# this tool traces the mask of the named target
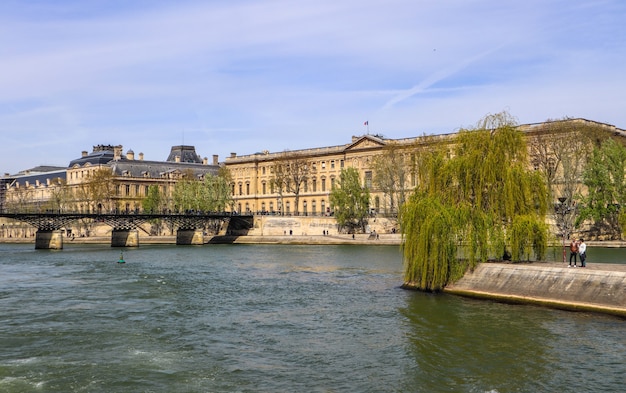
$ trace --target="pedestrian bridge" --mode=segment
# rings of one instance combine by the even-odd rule
[[[0,217],[27,223],[37,228],[35,245],[35,249],[63,249],[63,237],[61,229],[69,227],[73,223],[82,220],[87,220],[94,223],[103,223],[112,227],[111,242],[111,247],[139,247],[139,237],[138,232],[143,224],[156,220],[161,220],[176,231],[176,245],[197,244],[203,244],[204,227],[213,223],[218,228],[223,228],[224,234],[242,234],[253,227],[253,215],[241,215],[224,212],[222,213],[165,214],[118,214],[76,213],[0,213]]]

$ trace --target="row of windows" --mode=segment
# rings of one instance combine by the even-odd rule
[[[251,189],[249,181],[244,184],[240,182],[237,189],[238,193],[236,194],[235,185],[233,184],[231,189],[232,195],[249,195],[251,194]],[[317,178],[312,178],[310,182],[306,181],[303,183],[302,190],[304,193],[309,192],[309,185],[311,192],[318,192],[318,183]],[[365,186],[371,189],[373,184],[373,176],[371,171],[365,171]],[[327,192],[327,178],[323,177],[320,180],[320,192]],[[262,181],[261,186],[261,195],[268,195],[268,181]],[[335,176],[330,176],[330,190],[335,186]],[[273,185],[270,181],[269,186],[269,193],[274,195],[275,191]],[[244,185],[245,187],[245,194],[244,193]]]
[[[269,173],[273,173],[273,167],[271,166],[268,167],[265,166],[261,167],[261,171],[262,175],[266,175],[267,168],[269,168]],[[335,169],[336,165],[336,161],[334,160],[330,160],[329,163],[330,169]],[[320,164],[321,169],[326,169],[327,167],[327,162],[325,161],[321,161]],[[312,170],[315,171],[317,170],[317,162],[312,162],[311,165]],[[344,168],[344,160],[342,159],[343,160],[338,160],[339,162],[339,166],[340,168]]]
[[[235,184],[232,185],[231,191],[233,195],[249,195],[251,194],[251,190],[250,183],[246,182],[245,184],[241,183],[238,184],[238,193],[236,193]],[[313,178],[310,183],[305,181],[302,186],[302,192],[309,192],[309,186],[311,192],[318,192],[318,183],[317,178]],[[268,188],[268,182],[263,181],[261,185],[261,195],[267,195],[269,190],[270,195],[275,193],[274,184],[270,182]],[[321,192],[327,192],[327,183],[326,178],[321,178],[319,183]],[[332,189],[335,184],[335,178],[334,176],[330,178],[330,188]],[[290,188],[288,184],[286,188]],[[245,187],[245,194],[244,193],[244,185]]]
[[[313,215],[330,213],[330,207],[328,207],[324,198],[320,202],[320,208],[319,212],[317,202],[315,199],[310,201],[310,206],[307,200],[303,200],[301,208],[298,212],[299,214],[306,215],[310,214]],[[273,201],[268,203],[264,202],[261,203],[261,209],[259,213],[283,213],[287,215],[294,213],[292,210],[292,206],[290,201],[286,201],[284,205],[284,213],[283,211],[283,207],[280,201],[277,201],[275,205]],[[238,205],[238,212],[253,213],[248,202],[243,205],[240,202]],[[245,207],[245,211],[241,209]]]

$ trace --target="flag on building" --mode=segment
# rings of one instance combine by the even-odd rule
[[[368,125],[368,121],[365,121],[364,124],[366,127]]]

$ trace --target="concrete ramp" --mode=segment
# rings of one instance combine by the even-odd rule
[[[522,264],[482,263],[472,272],[468,272],[461,280],[443,289],[447,293],[521,303],[533,303],[563,309],[597,311],[626,317],[626,265],[598,264],[584,268],[571,268],[545,263]]]

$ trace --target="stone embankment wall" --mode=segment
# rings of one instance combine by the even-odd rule
[[[302,236],[311,236],[322,235],[325,230],[328,235],[340,235],[335,218],[323,216],[255,216],[253,229],[248,232],[248,235],[255,236],[281,236],[285,235]],[[397,220],[380,217],[371,217],[368,221],[367,233],[374,231],[379,234],[391,234],[394,230],[398,233]]]
[[[626,317],[626,265],[608,264],[592,264],[585,268],[569,268],[563,265],[544,263],[522,264],[482,263],[473,272],[469,272],[457,282],[446,287],[445,292],[461,295],[510,302],[535,304],[564,309],[602,312]]]

